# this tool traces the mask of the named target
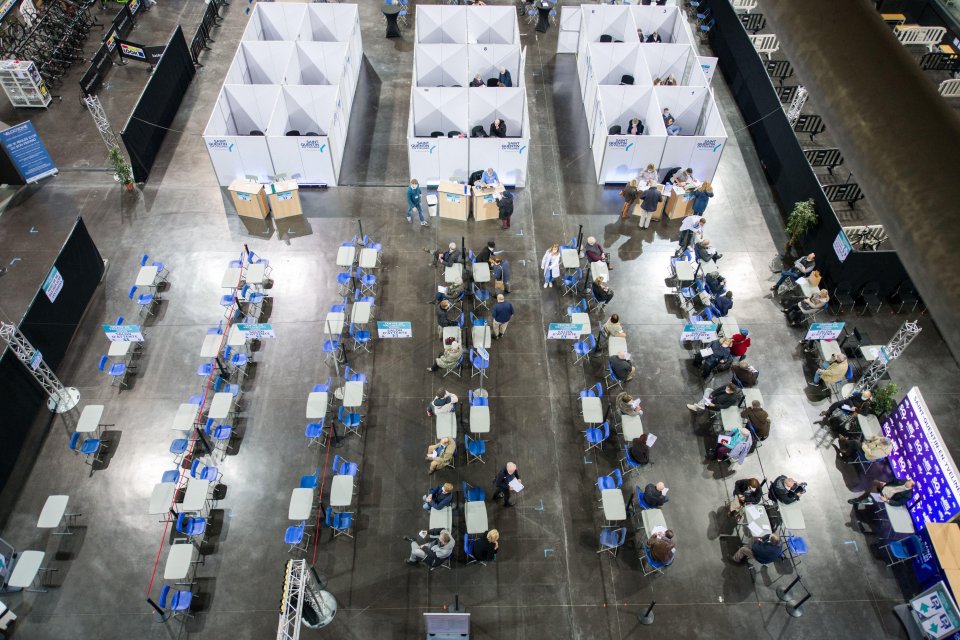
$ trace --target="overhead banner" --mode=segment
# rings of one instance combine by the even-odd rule
[[[834,323],[813,323],[811,324],[805,337],[806,340],[835,340],[841,333],[845,325],[845,322],[836,322]]]
[[[377,321],[377,325],[378,337],[382,339],[401,338],[412,338],[412,323],[408,321]]]
[[[579,339],[582,334],[583,325],[579,323],[550,323],[548,328],[547,339],[574,340]]]
[[[144,338],[139,325],[109,325],[105,324],[101,326],[107,338],[110,342],[143,342]]]
[[[259,323],[255,324],[241,323],[237,323],[238,330],[246,334],[247,339],[253,339],[274,338],[275,334],[270,323]]]
[[[27,184],[35,182],[45,177],[56,175],[58,171],[38,134],[29,120],[0,132],[0,143],[19,174]]]
[[[681,335],[681,341],[712,341],[717,339],[717,324],[706,322],[699,322],[697,323],[689,323],[685,325]]]
[[[154,66],[158,63],[164,52],[166,46],[147,46],[123,40],[119,40],[119,53],[121,58],[139,61]]]

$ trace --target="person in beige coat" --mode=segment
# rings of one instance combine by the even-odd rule
[[[812,386],[818,386],[822,382],[827,385],[831,385],[841,381],[846,377],[848,366],[847,358],[843,353],[838,353],[833,355],[830,361],[822,363],[820,368],[818,368],[814,374],[813,381],[809,384]]]
[[[426,459],[430,460],[429,470],[428,473],[432,474],[438,469],[450,466],[454,458],[457,446],[456,441],[451,438],[445,436],[440,439],[437,444],[430,445],[427,450]]]
[[[858,451],[862,452],[864,458],[869,462],[876,462],[889,456],[894,449],[894,442],[883,435],[874,435],[861,443],[854,439],[843,436],[839,436],[839,447],[836,443],[832,445],[841,459],[847,462],[853,462],[857,460]]]

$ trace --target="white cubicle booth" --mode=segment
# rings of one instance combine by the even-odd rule
[[[254,84],[273,85],[287,82],[285,75],[295,48],[295,43],[280,41],[241,41],[225,77],[224,84]]]
[[[224,85],[213,109],[203,135],[219,184],[223,186],[229,185],[233,180],[247,176],[255,176],[258,181],[266,182],[275,174],[265,135],[280,93],[280,87],[273,85]]]
[[[414,55],[414,87],[466,87],[472,77],[469,73],[468,45],[457,43],[436,43],[432,44],[419,44],[415,46]]]
[[[601,86],[597,87],[599,110],[597,114],[592,148],[598,184],[610,184],[625,183],[636,178],[648,164],[659,165],[667,138],[654,88],[650,86]],[[644,126],[644,133],[638,136],[608,133],[613,126],[618,125],[626,133],[630,119],[638,116]]]
[[[655,80],[659,78],[664,79],[671,75],[677,82],[677,86],[697,86],[702,87],[709,86],[709,82],[704,74],[698,57],[695,50],[688,45],[676,44],[651,44],[640,45],[651,77]]]
[[[258,3],[252,12],[247,26],[242,36],[241,41],[257,40],[266,41],[294,41],[300,38],[301,29],[307,13],[307,6],[303,4],[291,3]]]
[[[675,167],[691,167],[696,178],[700,180],[712,180],[715,175],[727,137],[719,112],[710,90],[705,87],[669,87],[657,86],[654,90],[661,109],[669,107],[677,125],[682,129],[681,134],[676,136],[668,136],[659,166],[664,169]]]
[[[524,188],[526,180],[530,131],[526,89],[521,87],[503,87],[469,91],[469,129],[481,125],[488,132],[491,123],[498,118],[505,122],[507,138],[481,137],[469,138],[469,163],[471,172],[491,167],[495,169],[504,185]]]
[[[691,44],[692,40],[682,12],[675,6],[635,5],[630,8],[636,29],[640,29],[643,33],[645,38],[655,32],[659,34],[662,43]]]
[[[415,39],[415,44],[467,44],[467,11],[468,7],[464,6],[440,4],[441,5],[418,5],[416,10]]]
[[[486,5],[488,6],[472,6],[467,13],[467,37],[464,42],[471,44],[507,44],[520,45],[520,36],[516,9],[513,5],[503,6]],[[421,9],[418,5],[418,14]]]
[[[344,63],[347,54],[348,44],[340,42],[301,42],[292,43],[294,49],[287,66],[285,74],[285,84],[294,85],[338,85],[343,78],[344,70]]]
[[[498,78],[500,66],[506,68],[510,74],[514,87],[524,87],[524,78],[523,67],[525,63],[525,49],[519,45],[507,44],[469,44],[468,49],[468,77],[470,81],[478,73],[486,84],[488,80]]]
[[[607,41],[614,42],[635,42],[639,41],[630,5],[597,4],[599,5],[581,5],[581,14],[583,25],[580,38],[582,43]]]
[[[469,174],[469,140],[465,137],[447,137],[452,130],[466,135],[468,131],[468,89],[464,87],[446,87],[440,88],[414,87],[411,92],[410,115],[408,121],[408,158],[411,177],[418,179],[422,187],[435,186],[442,180],[466,181]],[[443,135],[434,137],[435,132]]]
[[[305,186],[323,186],[336,184],[342,160],[347,124],[339,94],[340,88],[335,85],[315,85],[305,86],[289,85],[282,88],[266,133],[266,137],[273,164],[273,174],[285,174]]]
[[[581,84],[583,101],[589,116],[591,107],[595,104],[598,85],[607,85],[618,86],[622,84],[640,86],[652,86],[652,80],[641,47],[638,43],[590,43],[587,47],[589,54],[587,61],[589,68]],[[594,133],[591,126],[590,135]]]

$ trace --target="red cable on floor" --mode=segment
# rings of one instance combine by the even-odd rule
[[[313,553],[311,565],[315,564],[323,514],[321,509],[318,509],[316,527],[313,548]],[[326,453],[324,463],[321,469],[326,469],[330,451],[330,446],[332,439],[332,435],[335,425],[331,423],[331,428],[327,438]],[[322,497],[325,484],[325,471],[323,472],[319,494],[320,498],[320,505],[322,505]]]

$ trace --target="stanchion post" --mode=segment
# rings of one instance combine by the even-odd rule
[[[358,218],[357,220],[359,232],[358,239],[358,244],[363,244],[363,237],[364,237],[361,220]]]
[[[798,573],[796,578],[785,588],[781,587],[777,587],[776,592],[778,599],[784,602],[789,603],[793,602],[793,599],[788,594],[791,589],[799,582],[801,578]]]
[[[654,615],[653,610],[656,603],[652,600],[647,610],[643,614],[638,616],[640,623],[644,625],[649,625],[653,624],[654,620]]]
[[[168,618],[168,614],[163,611],[152,599],[148,597],[146,601],[153,609],[157,613],[159,617],[158,622],[165,622]]]
[[[786,603],[786,611],[791,617],[798,618],[802,616],[803,612],[801,606],[813,595],[808,592],[802,599],[794,604],[792,603]]]

